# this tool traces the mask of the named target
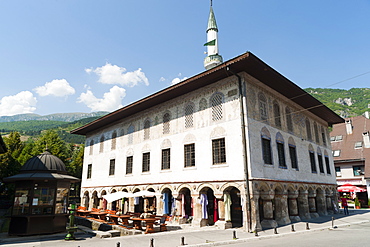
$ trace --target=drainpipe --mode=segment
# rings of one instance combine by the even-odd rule
[[[246,185],[245,189],[248,193],[247,197],[248,203],[248,209],[247,207],[248,213],[248,232],[252,232],[251,203],[250,191],[249,180],[248,163],[246,139],[245,122],[245,111],[244,100],[246,97],[243,88],[242,80],[240,76],[232,71],[231,71],[229,67],[226,67],[226,70],[229,71],[238,78],[239,93],[240,111],[241,127],[242,135],[243,157],[244,168]]]

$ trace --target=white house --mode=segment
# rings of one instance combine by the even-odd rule
[[[81,195],[83,204],[88,207],[117,207],[127,211],[155,210],[157,214],[174,214],[180,217],[180,222],[190,222],[195,226],[227,223],[226,226],[242,226],[250,231],[325,215],[332,210],[336,200],[336,178],[327,126],[343,122],[342,118],[251,53],[247,52],[223,63],[218,53],[207,56],[205,64],[209,69],[177,84],[137,101],[71,132],[86,136]],[[104,205],[102,195],[121,191],[134,192],[148,189],[159,194],[155,197],[137,200],[133,198]],[[214,57],[214,66],[207,66]],[[211,6],[210,22],[214,16]]]

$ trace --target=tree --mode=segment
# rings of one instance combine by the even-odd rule
[[[35,141],[34,146],[32,152],[32,156],[38,155],[44,152],[46,148],[54,155],[61,159],[65,164],[68,157],[67,147],[65,142],[61,139],[55,130],[47,130]]]

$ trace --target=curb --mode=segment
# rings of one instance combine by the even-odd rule
[[[210,242],[211,243],[192,244],[190,245],[186,244],[187,247],[199,247],[216,246],[232,244],[237,243],[244,243],[250,241],[273,238],[281,237],[292,234],[303,234],[309,232],[319,231],[328,230],[333,230],[337,228],[342,227],[348,227],[352,225],[356,225],[360,224],[369,223],[370,221],[370,220],[362,220],[362,221],[347,223],[334,226],[334,229],[331,227],[324,227],[301,231],[284,233],[271,235],[262,236],[246,238],[233,240],[220,241]],[[181,247],[180,245],[176,247]]]

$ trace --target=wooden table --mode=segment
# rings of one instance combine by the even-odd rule
[[[133,220],[133,225],[134,229],[140,230],[144,230],[142,229],[142,225],[141,223],[143,219],[141,218],[131,218],[132,222]]]
[[[146,229],[145,234],[149,233],[153,233],[155,232],[154,228],[153,224],[154,226],[155,221],[157,221],[157,219],[155,218],[145,218],[141,220],[146,222]]]
[[[91,212],[90,215],[91,215],[95,218],[102,220],[104,220],[105,222],[106,218],[107,212]]]
[[[93,211],[83,210],[77,210],[76,213],[77,216],[82,216],[87,217],[85,216],[91,215],[89,214]]]
[[[131,217],[130,215],[110,215],[110,216],[115,224],[118,225],[119,223],[118,224],[118,219],[121,219],[122,220],[122,224],[124,225],[128,225],[129,224],[128,221]]]

